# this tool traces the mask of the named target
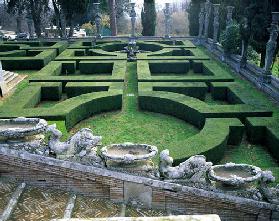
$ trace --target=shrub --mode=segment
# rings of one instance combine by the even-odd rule
[[[226,30],[221,33],[221,41],[220,41],[224,49],[225,53],[230,54],[236,54],[239,52],[240,40],[240,31],[239,33],[240,28],[239,24],[238,24],[234,22],[234,23],[226,28]]]

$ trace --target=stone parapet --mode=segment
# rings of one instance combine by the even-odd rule
[[[122,173],[92,166],[88,166],[77,163],[31,154],[24,151],[13,150],[0,146],[0,173],[3,178],[7,177],[32,185],[67,190],[103,199],[108,199],[117,202],[129,203],[135,201],[140,202],[139,205],[143,207],[149,207],[168,210],[190,215],[199,214],[219,214],[222,220],[241,220],[244,216],[249,220],[257,220],[257,217],[263,217],[267,220],[271,220],[272,214],[276,214],[279,210],[278,206],[265,202],[253,200],[221,193],[214,192],[159,180]],[[144,197],[141,196],[143,191]],[[142,191],[134,191],[135,189]]]

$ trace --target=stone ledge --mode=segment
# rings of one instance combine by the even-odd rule
[[[194,221],[192,220],[199,221],[221,221],[220,217],[217,215],[188,215],[184,216],[178,216],[158,217],[121,217],[103,218],[83,219],[55,219],[51,221],[121,221],[119,220],[124,221]]]

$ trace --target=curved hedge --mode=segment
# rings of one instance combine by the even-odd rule
[[[186,160],[194,155],[205,155],[209,161],[216,163],[220,161],[223,157],[228,143],[236,142],[238,143],[241,141],[244,130],[244,125],[240,121],[236,119],[224,118],[217,119],[211,118],[212,119],[207,119],[203,128],[198,134],[194,136],[189,138],[183,147],[177,147],[173,148],[172,149],[174,153],[179,153],[177,156],[172,154],[174,161],[176,165]],[[175,149],[179,148],[179,150]]]
[[[154,92],[150,91],[141,91],[139,94],[139,105],[142,110],[146,110],[159,113],[168,114],[177,117],[186,121],[198,127],[198,128],[202,128],[205,122],[206,118],[237,118],[243,120],[247,117],[252,117],[259,116],[257,117],[271,116],[272,112],[262,109],[255,109],[253,106],[244,104],[234,105],[208,105],[204,102],[192,97],[190,97],[180,94],[169,92],[164,92],[158,91]]]

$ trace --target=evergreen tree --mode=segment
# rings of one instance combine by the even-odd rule
[[[189,32],[191,36],[197,36],[199,32],[199,22],[200,4],[205,1],[203,0],[192,0],[190,3],[188,11],[189,27]]]
[[[142,35],[145,36],[153,36],[155,35],[156,21],[156,16],[155,1],[153,0],[144,0],[144,6],[141,13],[141,18],[143,30],[142,31]]]

